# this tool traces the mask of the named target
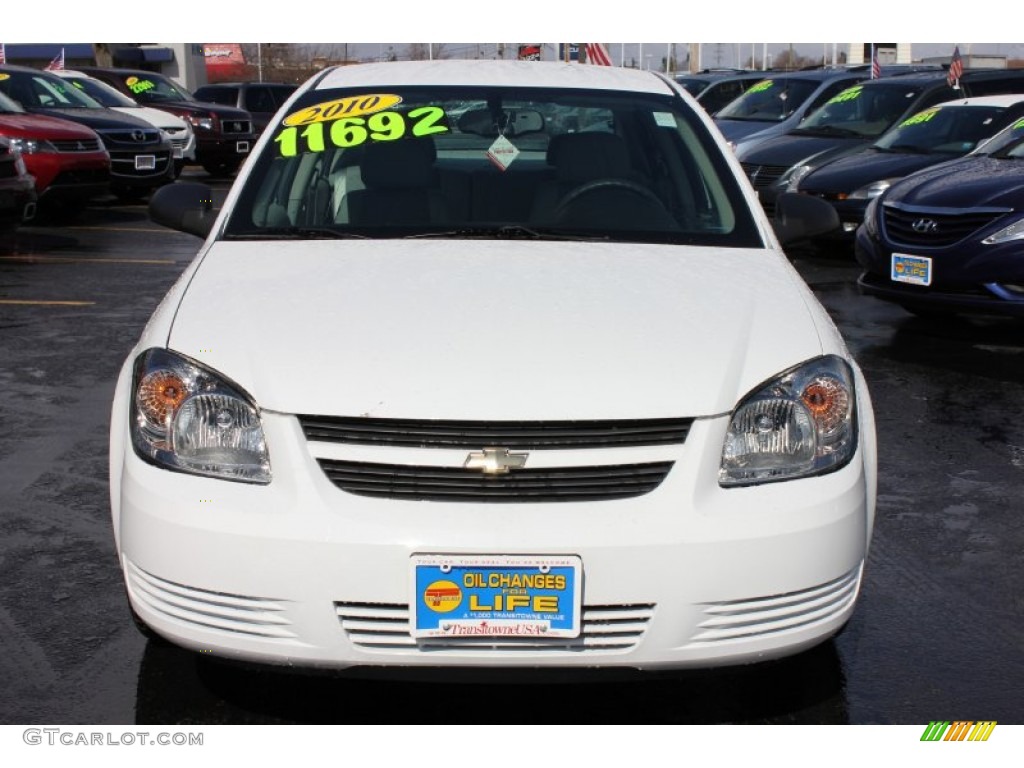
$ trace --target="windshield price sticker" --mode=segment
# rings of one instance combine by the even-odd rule
[[[346,117],[364,116],[391,108],[402,102],[402,97],[395,94],[369,94],[365,95],[353,96],[325,102],[304,108],[287,116],[282,123],[286,126],[299,126],[319,122],[327,122]]]
[[[1024,118],[1022,118],[1015,123],[1014,123],[1011,130],[1016,131],[1024,128]]]
[[[910,126],[925,123],[931,120],[941,110],[937,107],[935,107],[918,113],[901,123],[900,127]]]
[[[152,89],[155,88],[155,83],[150,80],[141,80],[135,76],[129,76],[125,81],[127,87],[135,94],[140,94]]]
[[[371,114],[366,117],[346,117],[329,122],[315,121],[299,126],[287,126],[274,138],[281,156],[294,157],[300,150],[300,138],[304,144],[303,152],[324,152],[328,144],[341,149],[356,147],[368,141],[393,141],[406,137],[421,137],[450,131],[444,109],[434,106],[426,106],[413,109],[406,113],[395,111],[384,111]]]
[[[931,285],[932,279],[932,259],[927,257],[920,257],[906,254],[892,253],[891,279],[895,282],[900,282],[925,286]]]
[[[856,85],[841,92],[827,102],[827,104],[832,104],[841,103],[853,100],[859,97],[863,89],[862,85]]]
[[[748,89],[748,93],[757,93],[765,91],[771,89],[775,83],[771,80],[764,80],[757,83]]]
[[[582,562],[578,556],[512,557],[508,556],[478,557],[415,555],[412,559],[412,636],[419,638],[442,637],[447,638],[493,636],[542,638],[573,638],[579,636]]]

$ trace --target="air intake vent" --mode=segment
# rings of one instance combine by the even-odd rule
[[[637,420],[589,421],[531,421],[509,422],[449,421],[329,417],[304,415],[297,417],[308,440],[338,443],[414,447],[476,449],[489,446],[499,446],[512,449],[569,448],[577,449],[680,444],[685,442],[692,418]]]
[[[319,464],[327,476],[336,486],[349,493],[371,497],[423,501],[507,503],[593,501],[629,498],[649,493],[662,482],[672,466],[673,462],[605,466],[520,469],[504,474],[489,475],[474,469],[386,464],[319,459]]]

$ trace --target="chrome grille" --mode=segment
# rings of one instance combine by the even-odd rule
[[[635,497],[651,492],[660,485],[674,462],[603,466],[518,469],[506,474],[485,474],[478,470],[454,467],[418,466],[318,459],[319,464],[330,481],[344,491],[361,496],[419,501],[510,503],[595,501]]]
[[[108,150],[137,150],[148,145],[161,144],[161,138],[159,130],[155,129],[119,129],[113,130],[103,129],[97,130]]]
[[[755,189],[759,190],[767,188],[776,181],[788,170],[788,166],[778,166],[764,165],[753,163],[741,163],[744,174],[748,177]]]
[[[1010,209],[991,209],[921,210],[902,209],[889,203],[882,206],[883,214],[883,225],[889,240],[894,244],[936,248],[949,246],[961,241],[1012,210]],[[930,226],[925,222],[932,222],[935,226]]]
[[[500,446],[513,449],[566,448],[600,448],[651,445],[684,444],[693,420],[688,418],[668,419],[595,421],[542,421],[492,422],[328,417],[303,415],[298,417],[307,440],[337,443],[415,447],[477,449],[486,446]]]
[[[404,651],[417,646],[430,651],[449,649],[462,652],[515,651],[589,652],[614,650],[623,651],[635,647],[641,640],[655,609],[655,604],[612,605],[608,606],[583,606],[581,614],[581,632],[578,638],[553,638],[545,640],[535,637],[447,637],[414,639],[410,632],[411,615],[408,605],[402,604],[335,602],[335,610],[342,628],[353,645],[374,652]]]
[[[856,599],[860,582],[862,565],[842,577],[810,589],[766,597],[704,605],[704,616],[697,633],[691,638],[694,643],[711,643],[770,635],[794,630],[830,619],[850,606]]]
[[[127,561],[126,566],[127,583],[132,596],[154,611],[168,618],[209,629],[267,638],[284,639],[296,637],[284,612],[286,607],[282,601],[210,591],[180,584],[159,578]]]
[[[58,152],[93,152],[101,150],[101,141],[97,138],[91,138],[87,139],[61,140],[50,140],[50,143],[56,148]]]

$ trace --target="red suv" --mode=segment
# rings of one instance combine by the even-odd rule
[[[67,206],[78,207],[89,199],[108,194],[110,178],[110,158],[99,137],[92,129],[64,119],[28,113],[17,103],[0,93],[0,137],[6,138],[12,147],[20,152],[29,173],[35,177],[35,186],[41,206],[50,206],[58,200]]]

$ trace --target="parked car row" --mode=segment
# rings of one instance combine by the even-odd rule
[[[274,84],[232,84],[232,94],[242,93],[239,103],[251,103],[263,110],[257,119],[243,108],[199,100],[163,75],[142,70],[83,68],[78,70],[44,71],[20,66],[0,65],[0,164],[4,185],[0,191],[0,214],[7,229],[33,217],[36,206],[56,214],[73,214],[93,199],[112,193],[124,199],[138,199],[177,178],[187,163],[199,164],[211,175],[228,176],[234,173],[248,154],[262,127],[297,86]],[[32,200],[27,200],[21,193],[8,195],[9,178],[24,186],[23,176],[32,180]],[[211,86],[210,95],[223,102],[221,86]]]
[[[776,74],[747,87],[744,94],[713,115],[716,123],[731,144],[744,171],[769,216],[783,193],[799,193],[829,202],[837,214],[835,228],[806,240],[820,251],[853,253],[864,271],[857,282],[862,293],[898,304],[916,315],[975,314],[1024,318],[1024,214],[1024,70],[973,70],[950,83],[947,71],[922,68],[873,78],[859,70],[828,70]]]

